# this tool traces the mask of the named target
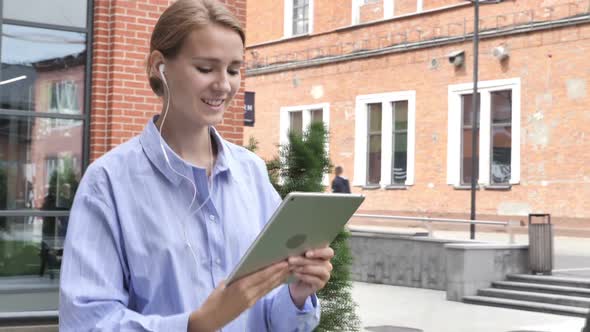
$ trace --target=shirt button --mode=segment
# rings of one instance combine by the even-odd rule
[[[221,261],[218,257],[215,261],[215,262],[217,265],[221,265]]]
[[[212,221],[215,221],[216,219],[214,215],[209,215],[209,219]]]

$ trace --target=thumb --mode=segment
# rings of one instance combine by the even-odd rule
[[[221,280],[217,287],[217,288],[222,290],[226,288],[227,286],[227,281],[225,280]]]

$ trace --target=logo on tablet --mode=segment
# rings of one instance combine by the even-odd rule
[[[286,243],[287,248],[292,249],[294,249],[298,247],[305,242],[306,238],[306,235],[302,234],[297,234],[288,239]]]

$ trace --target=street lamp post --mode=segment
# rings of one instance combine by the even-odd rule
[[[474,4],[474,13],[473,58],[473,86],[472,109],[473,111],[471,127],[472,125],[472,146],[471,153],[472,157],[471,196],[471,201],[470,218],[472,221],[476,220],[476,187],[478,180],[478,164],[476,156],[478,156],[477,149],[477,129],[479,117],[479,106],[478,83],[479,42],[479,0],[473,0]],[[470,223],[470,239],[475,239],[475,223]]]

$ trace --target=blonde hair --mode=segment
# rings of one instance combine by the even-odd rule
[[[238,33],[245,46],[245,34],[239,22],[235,17],[223,4],[216,0],[177,0],[163,12],[155,26],[151,36],[150,45],[150,54],[156,50],[160,51],[166,58],[172,59],[177,56],[186,38],[193,30],[204,27],[209,24],[217,24],[231,29]],[[156,95],[163,96],[163,82],[157,77],[150,75],[151,62],[148,57],[146,68],[149,79],[150,86]]]

